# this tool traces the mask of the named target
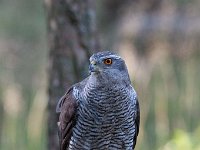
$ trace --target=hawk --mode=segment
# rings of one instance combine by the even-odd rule
[[[60,150],[91,150],[89,149],[104,150],[130,150],[134,149],[139,131],[140,117],[139,105],[137,95],[131,83],[126,65],[123,59],[115,53],[106,51],[93,54],[90,58],[90,64],[89,68],[90,74],[87,78],[80,82],[73,85],[59,101],[57,105],[56,111],[60,113],[58,125],[59,130],[60,146]]]

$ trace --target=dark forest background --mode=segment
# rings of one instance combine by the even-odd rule
[[[87,75],[87,59],[90,54],[98,50],[113,50],[120,54],[125,60],[128,67],[132,82],[135,88],[138,93],[141,110],[141,126],[136,149],[141,150],[178,150],[182,149],[193,150],[199,150],[200,146],[199,142],[200,136],[200,122],[199,118],[200,114],[200,57],[200,0],[151,0],[147,1],[143,0],[99,0],[91,2],[90,0],[74,1],[66,0],[67,4],[59,2],[57,6],[54,0],[14,0],[0,0],[0,150],[11,150],[15,149],[24,150],[43,150],[47,149],[50,132],[56,132],[55,126],[48,126],[54,111],[54,106],[57,100],[53,98],[63,94],[65,89],[72,84],[80,80]],[[67,83],[63,82],[61,86],[62,90],[55,93],[54,86],[57,82],[57,78],[62,78]],[[62,72],[62,76],[57,77],[54,73],[60,70],[53,70],[61,66],[65,66],[67,63],[67,67],[61,68]],[[64,16],[57,18],[58,23],[51,19],[64,14]],[[66,7],[64,6],[69,6],[67,13],[63,11]],[[78,34],[74,35],[74,31],[79,31]],[[78,20],[74,19],[78,14]],[[59,48],[59,52],[54,50]],[[60,55],[65,57],[60,59]],[[57,24],[59,28],[55,28]]]

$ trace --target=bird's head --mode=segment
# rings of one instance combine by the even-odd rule
[[[104,52],[99,52],[95,54],[93,54],[90,58],[90,64],[89,68],[90,74],[94,75],[95,76],[104,76],[104,80],[106,78],[109,80],[117,80],[126,79],[130,80],[129,77],[126,65],[123,59],[118,55],[112,52],[106,51],[102,51]]]

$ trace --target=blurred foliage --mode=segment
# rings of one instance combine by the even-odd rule
[[[200,106],[199,95],[199,90],[200,86],[199,82],[198,77],[200,73],[199,64],[199,59],[194,59],[193,59],[182,62],[175,62],[178,68],[175,67],[173,60],[168,60],[157,64],[150,75],[149,83],[146,88],[142,87],[139,91],[139,95],[141,107],[142,125],[140,134],[139,138],[138,149],[157,149],[160,147],[162,147],[161,149],[167,148],[171,150],[179,150],[181,146],[184,147],[181,142],[184,140],[188,140],[186,144],[191,146],[190,149],[194,147],[196,148],[195,144],[197,139],[199,139],[199,135],[196,131],[199,127],[200,122],[197,118],[200,113],[199,106]],[[136,81],[136,87],[141,88],[141,84]],[[185,147],[180,149],[189,149]],[[161,146],[166,145],[164,148]]]
[[[43,2],[39,0],[32,1],[22,0],[12,1],[14,0],[1,0],[0,3],[0,66],[0,112],[1,112],[0,119],[0,149],[5,150],[10,150],[17,149],[24,150],[45,149],[46,145],[46,119],[45,115],[46,99],[46,70],[47,56],[46,39],[46,28],[44,11],[43,6]]]
[[[200,128],[198,128],[192,133],[190,133],[190,134],[184,131],[179,129],[175,131],[175,132],[172,138],[167,144],[160,148],[160,150],[199,150],[200,148],[199,137],[200,139]]]
[[[120,0],[102,0],[97,2],[97,19],[102,47],[112,49],[118,49],[120,54],[125,58],[136,90],[139,96],[141,111],[141,126],[137,145],[135,149],[144,150],[180,150],[178,149],[196,150],[200,149],[199,141],[200,137],[200,123],[199,119],[200,109],[200,76],[200,47],[199,43],[200,33],[199,14],[200,6],[198,0],[193,0],[159,1],[155,0],[147,1],[135,1],[125,0],[122,5]],[[0,3],[0,108],[0,150],[11,150],[15,149],[26,150],[41,150],[46,149],[46,110],[47,98],[46,94],[47,66],[47,58],[45,12],[43,6],[43,1],[37,0],[33,1],[29,0],[1,0]]]

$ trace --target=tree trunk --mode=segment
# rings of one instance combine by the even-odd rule
[[[48,107],[48,150],[59,150],[58,145],[57,126],[58,116],[55,112],[55,108],[57,103],[59,99],[66,91],[70,86],[76,82],[80,81],[86,74],[88,61],[89,57],[93,52],[99,48],[96,36],[96,27],[95,14],[93,0],[45,0],[46,10],[47,8],[48,32],[48,42],[50,50],[49,63],[49,85],[48,92],[49,96]]]

